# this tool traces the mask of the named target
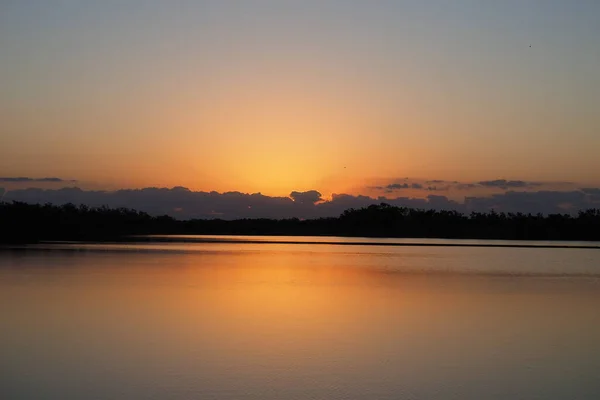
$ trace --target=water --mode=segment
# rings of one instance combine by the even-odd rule
[[[589,249],[344,246],[309,244],[232,243],[178,243],[87,245],[46,245],[26,250],[0,250],[0,399],[507,399],[600,399],[600,250]]]

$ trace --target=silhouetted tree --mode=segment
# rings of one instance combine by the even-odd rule
[[[155,216],[125,208],[91,207],[84,205],[65,204],[61,206],[14,202],[0,204],[0,243],[30,243],[40,241],[95,241],[120,240],[130,235],[171,234],[299,235],[386,237],[502,239],[535,240],[600,240],[600,209],[581,210],[576,217],[565,214],[537,215],[518,213],[498,213],[493,210],[487,213],[474,212],[467,216],[455,211],[440,211],[403,208],[383,203],[362,208],[345,210],[338,218],[324,218],[305,220],[294,218],[277,220],[273,219],[242,219],[230,221],[219,219],[199,219],[180,221],[168,216]]]

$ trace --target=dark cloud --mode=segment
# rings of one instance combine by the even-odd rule
[[[483,181],[478,182],[478,184],[485,187],[506,189],[513,188],[524,188],[531,187],[540,186],[540,183],[534,182],[529,182],[518,180],[513,180],[497,179],[499,180]]]
[[[60,178],[52,177],[48,177],[46,178],[42,178],[35,180],[38,182],[76,182],[76,180],[69,180],[67,181]]]
[[[321,193],[315,190],[310,190],[312,191],[300,192],[295,191],[291,192],[290,196],[296,203],[309,204],[313,204],[323,200]]]
[[[34,179],[25,177],[0,177],[0,182],[30,182],[34,181]]]
[[[448,185],[444,185],[446,186],[427,186],[425,189],[425,190],[430,191],[446,191],[450,189],[450,186]]]
[[[582,188],[581,191],[587,194],[594,195],[600,195],[600,188]]]
[[[62,204],[66,203],[83,204],[94,206],[125,207],[145,211],[154,215],[168,214],[180,218],[249,218],[268,217],[281,218],[293,216],[297,211],[301,214],[306,212],[301,205],[297,205],[290,197],[272,197],[263,195],[259,193],[250,194],[233,191],[223,193],[213,192],[195,192],[183,187],[176,187],[171,189],[161,188],[126,189],[114,191],[106,191],[82,190],[78,188],[66,188],[54,190],[34,188],[9,191],[4,200],[14,200],[32,203],[47,203]]]
[[[390,191],[406,189],[423,189],[423,185],[418,183],[402,183],[404,184],[398,183],[394,183],[388,185],[384,187],[379,186],[374,188],[382,189],[386,189],[386,191],[390,192]]]
[[[390,184],[385,187],[386,189],[391,190],[397,190],[409,188],[409,185],[406,183],[403,184],[395,183],[394,184]]]
[[[478,184],[470,183],[458,183],[456,186],[456,188],[460,190],[464,190],[473,189],[479,187],[479,185]]]
[[[65,180],[60,178],[54,177],[37,178],[23,177],[0,177],[0,182],[20,183],[29,182],[52,182],[56,183],[65,182],[78,182],[75,180]]]
[[[46,203],[61,204],[70,203],[94,206],[125,207],[144,211],[154,215],[168,214],[180,219],[195,218],[222,218],[226,219],[245,218],[288,218],[292,217],[305,218],[314,218],[340,215],[345,209],[362,207],[383,202],[401,207],[424,208],[432,208],[435,201],[435,206],[450,209],[462,206],[442,196],[430,199],[406,198],[389,199],[385,197],[372,198],[368,196],[341,194],[334,194],[331,201],[323,201],[321,194],[315,190],[303,192],[292,192],[290,197],[276,197],[266,196],[259,193],[250,194],[238,192],[219,193],[215,192],[195,192],[179,186],[171,189],[161,188],[128,189],[113,191],[102,191],[84,190],[77,188],[66,188],[53,190],[35,188],[12,190],[6,193],[4,200],[9,201],[13,200],[31,203]]]
[[[542,185],[540,182],[531,182],[519,180],[508,180],[502,179],[481,181],[477,182],[463,183],[456,181],[450,181],[438,179],[433,180],[427,180],[423,183],[392,183],[385,186],[379,186],[371,187],[371,189],[384,190],[388,193],[398,190],[407,189],[413,189],[431,191],[445,191],[453,189],[466,190],[481,188],[494,189],[502,189],[506,190],[513,189],[524,189],[538,187]]]
[[[582,188],[581,191],[585,193],[588,197],[589,200],[596,208],[600,208],[600,188]]]
[[[457,202],[450,200],[445,196],[435,195],[428,195],[427,198],[429,208],[440,210],[462,210],[463,206]]]
[[[373,204],[386,203],[396,206],[423,209],[452,210],[468,213],[472,211],[484,212],[493,209],[499,212],[550,213],[571,213],[590,208],[600,208],[600,195],[597,189],[588,188],[584,190],[564,191],[509,191],[505,193],[478,197],[466,197],[464,202],[455,201],[445,196],[431,194],[424,198],[401,197],[392,199],[384,196],[374,197],[360,195],[334,194],[331,200],[325,202],[318,191],[292,192],[289,197],[272,197],[257,193],[252,194],[237,192],[195,192],[183,187],[175,187],[171,189],[162,188],[127,189],[114,191],[83,190],[78,188],[48,189],[31,188],[27,189],[11,190],[4,193],[3,201],[17,200],[30,203],[77,204],[86,204],[92,206],[127,207],[147,212],[153,215],[161,215],[168,214],[180,219],[197,218],[221,218],[225,219],[248,218],[313,218],[335,216],[350,208],[360,208]]]
[[[525,192],[508,191],[508,192],[487,197],[469,197],[465,198],[465,204],[468,211],[487,211],[494,209],[498,211],[509,212],[540,213],[546,214],[555,213],[573,213],[580,210],[597,207],[593,198],[580,191],[547,191]]]

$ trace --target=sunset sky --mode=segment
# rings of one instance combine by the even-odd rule
[[[178,1],[32,1],[7,0],[0,2],[0,176],[77,180],[80,186],[101,189],[184,186],[193,190],[259,192],[273,196],[286,196],[292,191],[318,190],[326,196],[335,193],[367,194],[410,177],[411,182],[431,180],[474,182],[502,179],[557,184],[572,182],[593,188],[600,186],[600,1],[527,0],[385,1],[330,0],[312,1],[258,0]]]

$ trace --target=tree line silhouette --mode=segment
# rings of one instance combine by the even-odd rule
[[[465,215],[456,211],[441,211],[414,209],[391,206],[384,203],[363,208],[346,210],[338,217],[301,220],[297,218],[283,219],[240,219],[236,220],[206,219],[177,220],[169,216],[152,216],[146,213],[126,208],[90,207],[85,205],[64,204],[60,206],[49,204],[29,204],[20,202],[0,203],[0,243],[33,243],[41,241],[95,241],[122,240],[131,235],[205,234],[216,235],[267,235],[385,237],[529,240],[600,240],[600,209],[581,210],[575,217],[567,214],[536,215],[519,213],[477,212]]]

